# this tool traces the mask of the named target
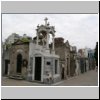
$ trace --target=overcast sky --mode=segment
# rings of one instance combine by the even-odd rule
[[[69,41],[70,45],[77,46],[78,50],[80,48],[84,48],[86,47],[94,49],[97,41],[98,41],[98,15],[96,14],[3,14],[2,17],[2,40],[4,41],[10,34],[15,33],[16,33],[22,36],[23,34],[27,34],[29,36],[34,37],[36,34],[36,30],[38,23],[39,25],[44,24],[44,18],[47,17],[49,22],[51,26],[55,26],[56,34],[55,32],[56,37],[63,37],[64,39]]]

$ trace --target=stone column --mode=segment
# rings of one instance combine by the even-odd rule
[[[52,58],[52,62],[54,67],[53,68],[53,77],[55,74],[55,58]]]
[[[47,17],[43,20],[45,20],[45,26],[47,26],[47,22],[48,18]]]
[[[59,59],[57,59],[58,63],[57,61],[57,70],[58,68],[57,73],[60,74],[60,68],[59,63]]]
[[[46,44],[46,48],[49,49],[49,34],[47,32],[47,37]]]
[[[37,44],[38,46],[38,38],[39,40],[38,31],[37,34],[37,42],[36,40]]]
[[[44,39],[42,39],[43,45],[44,48]]]
[[[33,63],[34,61],[32,68],[32,80],[35,80],[35,56],[33,56]]]
[[[9,77],[10,73],[10,64],[8,64],[8,73],[7,73]]]
[[[43,82],[44,74],[44,57],[42,55],[41,59],[42,57],[42,60],[41,71],[42,69],[41,74],[41,82]]]
[[[52,43],[52,50],[54,50],[54,37],[53,35],[52,41],[53,45]]]

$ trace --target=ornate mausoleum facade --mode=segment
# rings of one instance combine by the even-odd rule
[[[28,71],[29,69],[28,75],[28,79],[31,80],[35,80],[43,82],[45,82],[46,84],[47,80],[47,79],[51,78],[53,82],[56,82],[61,80],[60,72],[59,61],[59,56],[55,54],[54,42],[55,32],[55,28],[53,26],[49,26],[49,24],[47,22],[47,17],[45,20],[45,25],[37,26],[37,30],[36,28],[37,33],[36,40],[35,38],[34,43],[32,42],[30,42],[29,49],[29,64],[28,68],[29,66]],[[52,40],[53,46],[52,44],[52,49],[49,48],[50,34],[52,35]]]
[[[50,26],[48,22],[46,21],[49,19],[45,18],[45,25],[38,25],[36,31],[36,37],[32,40],[28,42],[23,42],[19,40],[13,44],[10,50],[10,62],[8,70],[9,76],[12,77],[21,76],[23,78],[28,80],[29,81],[38,81],[42,82],[47,83],[51,81],[52,83],[57,82],[61,80],[59,61],[59,56],[55,54],[54,37],[55,39],[55,28],[54,26]],[[52,46],[50,49],[50,34],[52,38]]]

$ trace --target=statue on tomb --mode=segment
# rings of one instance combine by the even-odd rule
[[[45,25],[41,25],[39,26],[38,24],[36,31],[37,29],[37,44],[39,44],[43,46],[44,47],[46,47],[47,51],[49,49],[50,35],[51,33],[52,37],[52,45],[53,43],[52,48],[53,52],[54,50],[54,43],[55,31],[55,27],[54,26],[50,26],[49,22],[47,22],[48,18],[47,17],[43,20],[45,21]]]

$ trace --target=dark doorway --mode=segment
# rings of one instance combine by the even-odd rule
[[[57,74],[57,60],[55,60],[55,74]]]
[[[67,57],[67,75],[69,75],[69,68],[68,63],[69,61]]]
[[[81,57],[80,62],[81,73],[84,73],[84,61]]]
[[[35,57],[35,80],[40,81],[41,79],[41,57]]]
[[[17,73],[21,73],[22,67],[22,56],[23,55],[19,54],[17,56]]]
[[[5,75],[9,74],[8,73],[8,64],[11,62],[9,60],[5,60]]]
[[[64,68],[62,68],[62,79],[64,79]]]
[[[86,60],[85,62],[85,73],[86,71]]]

